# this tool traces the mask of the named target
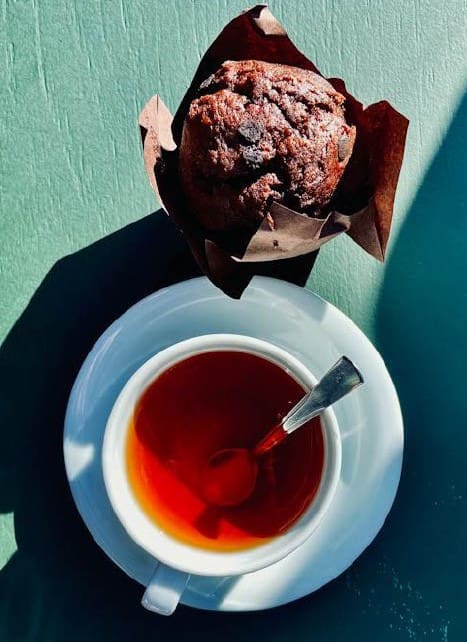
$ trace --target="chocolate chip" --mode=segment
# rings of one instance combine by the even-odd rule
[[[199,87],[199,91],[204,91],[202,90],[208,89],[212,82],[214,78],[214,74],[212,74],[202,82]]]
[[[261,152],[258,148],[252,147],[242,147],[241,150],[242,155],[245,161],[250,168],[255,169],[260,168],[263,162],[263,157]]]
[[[278,248],[279,247],[279,243],[278,240],[274,239],[276,240],[273,240],[273,244],[274,248]]]
[[[346,136],[344,136],[339,139],[338,144],[338,158],[339,162],[344,161],[350,154],[352,150],[350,139]]]
[[[263,134],[263,128],[261,124],[254,121],[249,121],[242,122],[238,128],[239,134],[248,142],[253,143],[258,142],[261,138]]]

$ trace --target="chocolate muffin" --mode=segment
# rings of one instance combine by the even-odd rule
[[[355,128],[346,122],[344,110],[344,97],[319,75],[299,68],[253,60],[226,62],[201,85],[198,97],[192,101],[184,124],[179,156],[180,178],[190,209],[206,232],[215,238],[231,234],[251,234],[268,214],[271,203],[275,201],[312,216],[321,216],[325,213],[351,155],[355,138]],[[271,227],[274,220],[268,217]]]

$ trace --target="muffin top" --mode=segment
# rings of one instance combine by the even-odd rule
[[[320,216],[325,212],[351,155],[355,138],[355,128],[346,123],[344,111],[344,97],[319,75],[305,69],[253,60],[225,62],[218,71],[201,84],[198,97],[192,101],[183,128],[179,157],[180,179],[191,210],[207,233],[217,234],[254,231],[268,213],[271,203],[275,201],[312,216]]]

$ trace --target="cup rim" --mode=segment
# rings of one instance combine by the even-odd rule
[[[314,385],[317,379],[304,364],[284,349],[266,341],[245,335],[233,334],[207,334],[184,340],[162,350],[142,364],[128,380],[115,401],[106,424],[102,449],[102,468],[105,487],[112,507],[120,522],[130,538],[158,561],[178,570],[192,574],[213,576],[240,575],[264,568],[284,558],[303,543],[314,531],[325,514],[334,496],[340,477],[342,458],[341,439],[336,417],[330,407],[321,414],[321,420],[325,449],[324,469],[317,492],[310,504],[295,523],[285,532],[264,543],[245,549],[229,551],[220,551],[198,548],[175,538],[161,528],[144,512],[130,486],[126,471],[125,451],[128,431],[135,404],[149,385],[168,368],[183,360],[200,353],[225,350],[245,352],[258,355],[282,367],[299,383],[305,387]]]

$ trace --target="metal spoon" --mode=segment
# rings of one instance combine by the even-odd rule
[[[214,453],[210,458],[201,475],[201,496],[212,506],[236,506],[248,499],[254,490],[258,473],[258,459],[284,440],[289,435],[363,383],[363,377],[348,357],[342,356],[322,378],[315,387],[296,404],[282,420],[280,424],[276,426],[252,449],[240,448],[223,449]]]

